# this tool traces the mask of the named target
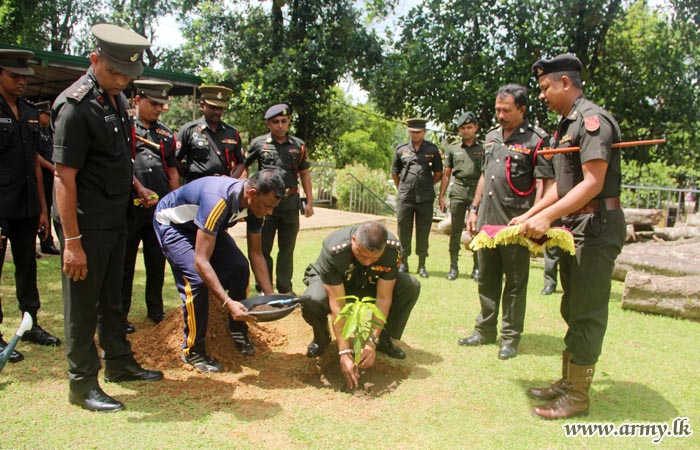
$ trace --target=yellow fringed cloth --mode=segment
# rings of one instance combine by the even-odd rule
[[[484,248],[494,248],[499,245],[519,244],[529,248],[531,252],[535,253],[540,252],[549,247],[559,247],[573,256],[575,253],[575,246],[572,233],[567,229],[562,227],[554,227],[549,229],[542,238],[536,239],[527,238],[520,234],[520,224],[511,226],[499,225],[483,225],[479,233],[473,239],[470,244],[471,250],[476,250]]]

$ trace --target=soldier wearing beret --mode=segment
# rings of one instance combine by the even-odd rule
[[[54,167],[52,158],[53,150],[53,132],[50,127],[51,107],[51,102],[46,101],[35,104],[39,111],[40,139],[39,151],[37,155],[42,171],[44,190],[43,194],[47,205],[47,211],[51,210],[53,203],[53,187]],[[54,255],[60,254],[54,243],[51,224],[48,223],[46,237],[40,236],[40,244],[41,252],[45,254]]]
[[[230,176],[234,178],[246,178],[240,133],[235,127],[227,124],[221,120],[225,109],[228,105],[232,90],[226,87],[213,85],[201,85],[199,89],[201,96],[199,105],[204,117],[186,124],[178,132],[176,158],[183,164],[186,174],[185,179],[189,181],[206,176]]]
[[[443,165],[438,147],[425,139],[426,129],[426,119],[413,118],[406,121],[410,139],[409,142],[401,144],[396,148],[391,170],[393,180],[398,192],[398,206],[397,216],[399,237],[404,255],[398,271],[409,272],[408,260],[411,250],[414,219],[415,220],[416,252],[419,258],[418,275],[427,279],[429,275],[425,267],[425,261],[428,255],[430,229],[432,224],[433,208],[435,193],[433,185],[442,178]]]
[[[144,187],[151,190],[160,198],[179,187],[179,177],[176,166],[175,153],[176,140],[174,132],[158,119],[168,101],[168,91],[172,88],[172,84],[151,80],[134,80],[136,114],[135,121],[135,147],[134,174]],[[143,254],[146,274],[145,297],[148,317],[156,323],[164,321],[162,290],[164,282],[165,258],[158,243],[153,226],[153,216],[154,208],[136,207],[129,219],[122,295],[124,316],[128,333],[136,330],[128,320],[128,316],[131,304],[134,273],[139,244],[143,242]]]
[[[37,155],[40,145],[39,113],[35,105],[22,98],[27,82],[27,77],[34,73],[28,62],[35,55],[31,52],[20,50],[0,50],[0,235],[6,238],[0,245],[0,276],[6,249],[4,244],[10,241],[15,269],[16,295],[21,313],[27,312],[32,316],[34,326],[24,334],[22,340],[50,346],[59,345],[61,341],[39,327],[37,315],[41,305],[37,284],[37,266],[35,256],[35,244],[38,230],[44,238],[48,231],[47,209],[43,193],[42,173]],[[23,355],[15,350],[10,357],[11,362],[22,361]],[[0,333],[0,351],[7,346]],[[0,324],[4,317],[0,306]]]
[[[277,104],[269,108],[264,115],[265,124],[270,132],[254,139],[248,149],[245,164],[247,168],[257,161],[259,170],[268,169],[276,169],[281,171],[285,182],[286,194],[272,214],[265,219],[262,234],[263,253],[267,262],[268,272],[272,276],[273,263],[271,253],[275,237],[277,234],[278,244],[277,264],[275,269],[276,287],[279,293],[288,293],[293,291],[292,283],[294,250],[300,224],[299,219],[300,207],[305,217],[310,217],[314,214],[313,205],[313,196],[307,147],[301,139],[289,134],[290,116],[291,110],[287,104]],[[304,203],[300,205],[299,186],[300,181],[306,197]]]
[[[487,133],[484,146],[485,155],[483,170],[474,200],[475,208],[471,208],[467,227],[471,232],[485,225],[507,225],[512,218],[521,214],[533,205],[536,194],[536,178],[545,179],[545,188],[552,183],[553,173],[550,162],[537,153],[547,141],[547,134],[541,129],[530,124],[525,117],[527,100],[527,89],[514,83],[500,88],[496,96],[495,109],[499,125]],[[458,340],[460,345],[473,346],[495,343],[496,339],[499,309],[502,309],[501,343],[498,358],[503,360],[515,357],[524,326],[530,257],[529,248],[516,244],[477,250],[480,273],[478,289],[481,307],[472,336]]]
[[[450,269],[446,277],[450,282],[458,277],[458,262],[461,239],[461,235],[464,228],[467,210],[473,203],[473,199],[480,176],[484,154],[483,143],[475,138],[479,128],[475,113],[468,111],[461,115],[456,123],[461,138],[459,142],[451,144],[445,151],[445,167],[440,186],[439,202],[441,211],[445,209],[444,195],[453,176],[449,197],[451,228],[449,245],[450,259]],[[476,252],[473,252],[473,264],[472,279],[478,280],[479,273]]]
[[[90,56],[91,65],[86,74],[59,95],[53,105],[52,118],[54,127],[55,197],[53,216],[61,225],[57,230],[61,244],[66,346],[69,369],[70,403],[95,411],[113,411],[122,409],[125,405],[103,392],[97,378],[101,365],[94,339],[96,329],[105,365],[105,380],[113,382],[160,380],[163,372],[143,369],[135,360],[128,341],[123,320],[121,291],[127,234],[127,217],[132,199],[132,190],[145,207],[153,206],[158,201],[151,197],[153,192],[143,187],[133,173],[132,121],[128,114],[129,105],[122,91],[131,80],[142,73],[141,52],[150,45],[148,40],[132,31],[110,24],[98,24],[91,28],[97,46]]]
[[[561,117],[553,142],[554,148],[580,147],[579,151],[554,155],[555,184],[534,207],[512,221],[521,224],[521,232],[525,237],[540,238],[557,218],[562,218],[563,225],[572,230],[577,252],[573,256],[562,252],[560,259],[561,282],[563,291],[560,310],[568,329],[564,338],[565,349],[562,355],[562,378],[548,387],[528,389],[528,396],[550,402],[533,408],[534,414],[546,419],[566,418],[586,414],[589,409],[589,389],[601,351],[607,324],[612,274],[617,256],[620,252],[626,236],[624,214],[620,207],[621,173],[620,150],[612,148],[612,144],[621,141],[620,128],[612,115],[584,97],[581,78],[582,63],[574,54],[563,54],[554,58],[537,61],[533,66],[533,74],[541,90],[539,98]]]
[[[349,388],[357,388],[359,375],[352,356],[350,343],[341,336],[343,322],[336,323],[335,319],[345,303],[342,296],[353,295],[362,298],[368,296],[376,298],[376,305],[388,320],[383,328],[373,324],[369,339],[362,350],[362,359],[358,368],[365,369],[373,365],[375,357],[375,350],[384,353],[393,358],[403,359],[407,355],[391,339],[400,339],[420,292],[420,284],[416,278],[406,273],[398,273],[398,266],[401,260],[401,245],[382,223],[371,221],[337,230],[324,239],[319,258],[307,267],[304,280],[308,287],[304,293],[307,298],[302,305],[302,316],[313,328],[314,339],[307,347],[307,357],[321,356],[330,341],[327,316],[330,312],[334,334],[338,343],[341,369]]]

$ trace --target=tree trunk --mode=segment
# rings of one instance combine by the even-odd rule
[[[664,220],[664,211],[660,209],[650,209],[628,208],[624,208],[625,219],[627,224],[632,224],[636,226],[642,225],[651,226],[655,226]]]
[[[632,271],[627,274],[621,305],[623,309],[629,309],[642,312],[666,315],[694,320],[700,320],[700,276],[670,277],[650,274],[641,272]]]
[[[621,254],[617,257],[613,278],[620,281],[624,281],[628,271],[642,271],[658,275],[673,276],[700,276],[700,238],[666,242],[652,242],[628,244],[623,247]]]
[[[686,239],[700,237],[700,227],[690,227],[680,226],[671,228],[669,227],[654,227],[653,233],[655,237],[662,239],[666,241],[673,241],[681,239]]]

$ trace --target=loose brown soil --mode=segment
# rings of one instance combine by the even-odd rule
[[[166,312],[166,320],[156,325],[145,322],[137,325],[137,332],[128,336],[138,361],[146,368],[166,371],[166,378],[185,379],[194,375],[204,377],[217,376],[236,384],[236,391],[264,387],[272,399],[275,395],[274,388],[296,388],[306,386],[343,391],[347,390],[338,362],[336,342],[332,342],[323,356],[313,359],[305,357],[306,347],[312,338],[311,327],[305,323],[298,308],[285,318],[272,322],[250,324],[250,337],[255,346],[256,354],[246,358],[236,351],[228,332],[226,315],[216,302],[210,302],[209,322],[206,341],[207,351],[223,365],[225,374],[200,374],[192,367],[182,362],[180,357],[183,340],[183,320],[180,308]],[[389,359],[386,355],[378,354],[374,366],[361,372],[360,382],[361,387],[352,393],[354,397],[372,398],[392,393],[410,373],[410,366]],[[201,384],[187,383],[192,385],[193,394],[201,390]],[[190,393],[182,392],[185,397]]]

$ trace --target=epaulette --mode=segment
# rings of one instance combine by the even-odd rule
[[[28,105],[36,108],[36,104],[33,102],[23,97],[18,97],[17,99],[18,101],[26,103]]]
[[[531,125],[532,130],[541,138],[545,138],[549,135],[548,134],[546,131],[539,127],[534,125]]]
[[[340,254],[340,253],[351,249],[350,241],[347,241],[340,244],[336,245],[335,245],[330,248],[331,254],[335,255]]]
[[[401,250],[401,245],[400,241],[396,240],[388,239],[386,242],[386,246],[394,248],[398,250]]]
[[[76,86],[67,96],[67,99],[77,103],[80,103],[84,99],[88,92],[90,92],[93,86],[88,80]]]
[[[304,141],[297,137],[293,135],[288,135],[288,139],[296,144],[296,145],[301,146],[302,146],[306,145]]]

